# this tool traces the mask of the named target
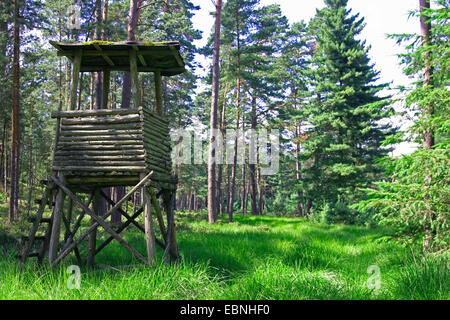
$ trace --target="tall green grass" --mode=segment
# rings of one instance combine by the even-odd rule
[[[189,213],[177,213],[177,228],[180,252],[184,258],[178,263],[170,266],[159,264],[152,268],[143,267],[123,248],[117,243],[113,242],[96,257],[97,267],[92,269],[81,267],[81,289],[68,290],[67,281],[70,275],[66,273],[67,266],[76,262],[72,257],[57,268],[39,267],[30,262],[19,271],[12,249],[3,254],[0,263],[0,299],[7,299],[449,299],[449,256],[431,257],[423,260],[412,251],[388,239],[389,233],[386,229],[372,229],[339,225],[320,225],[296,218],[236,216],[234,223],[220,222],[213,225],[207,224],[206,215]],[[369,288],[366,283],[370,276],[367,272],[368,267],[374,265],[380,267],[381,285],[379,290]],[[141,233],[129,230],[125,238],[140,251],[145,253],[145,242]],[[161,261],[161,251],[157,260]]]

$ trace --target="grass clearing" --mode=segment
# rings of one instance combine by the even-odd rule
[[[91,269],[81,267],[81,288],[72,290],[67,289],[67,266],[76,263],[72,256],[56,269],[36,266],[33,262],[27,263],[22,270],[18,269],[13,242],[3,232],[0,266],[0,299],[286,299],[290,300],[307,299],[450,299],[449,266],[449,256],[431,257],[424,260],[415,256],[414,252],[389,239],[389,230],[382,228],[372,229],[340,225],[320,225],[296,218],[237,216],[232,224],[222,221],[214,225],[208,225],[206,214],[192,213],[177,213],[177,227],[180,252],[183,257],[182,261],[173,266],[159,265],[150,269],[141,265],[123,248],[114,241],[96,257],[97,268]],[[367,282],[370,276],[366,269],[374,264],[379,267],[381,278],[380,290],[368,289]],[[131,228],[125,238],[141,252],[145,253],[145,240],[141,234]],[[161,261],[161,249],[157,261]],[[5,249],[6,242],[10,246]]]

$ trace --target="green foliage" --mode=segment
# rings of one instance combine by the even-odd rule
[[[69,275],[65,269],[71,264],[76,264],[75,259],[66,261],[56,269],[38,267],[30,261],[20,271],[11,251],[0,258],[0,299],[222,299],[280,299],[293,300],[318,299],[449,299],[448,260],[443,257],[416,261],[408,250],[391,241],[380,241],[391,233],[384,228],[370,229],[351,226],[333,225],[320,225],[297,218],[255,217],[235,215],[235,223],[220,222],[214,225],[208,224],[206,212],[196,214],[177,212],[177,234],[183,260],[176,265],[158,265],[150,269],[138,263],[119,243],[113,241],[97,258],[98,267],[94,269],[81,267],[81,287],[77,290],[68,290],[66,285]],[[381,272],[381,290],[368,289],[367,284],[368,276],[367,270],[370,265],[377,265]],[[138,231],[130,231],[123,234],[128,242],[145,253],[145,242]],[[158,258],[161,262],[162,251],[158,249]],[[100,265],[113,266],[106,269]]]
[[[375,160],[388,154],[389,149],[381,146],[386,136],[395,132],[388,124],[382,125],[380,121],[390,115],[391,111],[384,98],[379,97],[379,92],[385,86],[376,84],[378,75],[368,57],[368,48],[363,41],[357,40],[364,27],[364,20],[356,15],[351,15],[351,11],[346,8],[347,1],[343,0],[326,1],[327,6],[318,12],[310,24],[310,29],[315,41],[315,50],[312,61],[314,67],[311,71],[313,79],[312,83],[314,95],[304,107],[304,113],[308,116],[307,120],[310,126],[307,132],[307,138],[303,144],[304,150],[300,158],[305,162],[309,160],[309,165],[303,167],[304,184],[309,186],[305,196],[312,199],[316,209],[322,205],[323,210],[330,211],[331,220],[339,220],[342,212],[341,203],[352,203],[359,200],[362,196],[358,188],[369,185],[381,172]]]
[[[419,141],[423,139],[425,132],[432,132],[437,143],[431,150],[419,150],[411,155],[404,156],[400,159],[386,159],[385,163],[389,180],[376,183],[376,188],[365,190],[369,198],[355,206],[361,210],[373,212],[382,223],[391,225],[396,227],[399,235],[407,242],[417,242],[423,240],[424,251],[448,251],[450,243],[450,227],[449,223],[450,211],[450,189],[449,185],[450,165],[449,133],[450,127],[450,97],[448,88],[450,76],[448,67],[449,53],[448,36],[449,28],[448,21],[450,13],[448,0],[438,1],[436,9],[425,10],[424,15],[432,25],[430,42],[422,42],[420,35],[392,35],[402,42],[408,42],[407,52],[401,55],[402,62],[405,66],[405,73],[418,79],[415,87],[407,92],[405,99],[407,107],[414,112],[416,121],[408,131],[413,140]],[[425,86],[423,74],[423,69],[427,66],[432,67],[432,81]]]
[[[388,169],[394,180],[393,182],[376,182],[376,188],[366,190],[369,198],[354,206],[363,212],[376,212],[376,217],[384,224],[396,227],[398,233],[405,241],[414,242],[424,237],[428,224],[430,228],[432,239],[432,251],[448,250],[450,243],[450,155],[449,149],[436,149],[432,150],[421,150],[397,160],[387,160]]]

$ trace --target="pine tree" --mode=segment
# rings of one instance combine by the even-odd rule
[[[351,10],[346,9],[347,0],[325,0],[326,7],[318,11],[310,26],[311,34],[315,37],[316,47],[312,62],[316,66],[313,74],[314,96],[307,108],[311,128],[309,132],[310,136],[304,143],[305,150],[302,157],[310,162],[303,172],[309,186],[307,197],[319,206],[327,204],[332,209],[339,203],[349,203],[358,199],[358,188],[368,185],[378,172],[376,159],[385,156],[389,150],[382,148],[381,144],[387,134],[391,133],[388,125],[381,125],[379,121],[389,114],[382,99],[377,95],[383,87],[375,84],[378,78],[378,73],[370,63],[368,55],[368,48],[364,42],[357,39],[364,27],[364,19],[356,15],[351,15]]]

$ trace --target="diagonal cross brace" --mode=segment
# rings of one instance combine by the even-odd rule
[[[107,224],[104,220],[117,210],[123,202],[127,200],[133,193],[147,183],[153,173],[153,171],[146,176],[119,201],[116,204],[112,209],[107,212],[103,218],[101,218],[96,215],[75,195],[57,178],[54,176],[50,177],[55,184],[74,201],[87,213],[93,218],[96,222],[89,227],[83,234],[61,253],[51,264],[55,267],[63,258],[69,254],[74,247],[75,247],[93,231],[100,225],[117,240],[129,251],[144,264],[148,264],[145,258],[133,248],[110,227]]]

